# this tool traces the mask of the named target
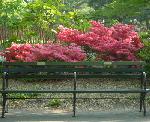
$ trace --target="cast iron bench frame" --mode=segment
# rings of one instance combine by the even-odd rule
[[[28,93],[26,94],[35,93],[69,93],[73,94],[73,115],[75,118],[76,114],[76,98],[77,100],[76,94],[87,93],[121,93],[119,94],[126,93],[139,93],[140,95],[140,113],[143,110],[144,117],[146,114],[146,100],[145,102],[147,90],[146,81],[146,73],[144,72],[144,68],[145,62],[141,61],[136,61],[132,62],[132,61],[109,62],[105,62],[101,61],[102,62],[77,62],[71,63],[67,62],[3,62],[2,65],[2,77],[3,81],[1,93],[2,93],[2,118],[4,118],[6,113],[8,112],[7,104],[7,100],[11,99],[15,99],[8,96],[9,94],[14,93]],[[11,79],[15,79],[18,78],[23,78],[44,79],[66,79],[73,78],[74,80],[73,85],[73,89],[71,90],[13,90],[9,89],[9,84],[8,80]],[[124,89],[92,90],[78,90],[77,87],[77,79],[80,78],[131,78],[136,78],[140,80],[140,88],[134,89]],[[40,73],[45,73],[43,74]],[[18,99],[20,98],[15,98]],[[33,98],[28,98],[31,99]]]

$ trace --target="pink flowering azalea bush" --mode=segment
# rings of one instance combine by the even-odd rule
[[[99,59],[107,61],[118,61],[122,60],[126,61],[131,60],[138,60],[137,56],[136,55],[137,51],[139,51],[143,46],[137,32],[134,31],[134,27],[133,25],[121,24],[117,24],[111,27],[106,27],[102,24],[100,22],[92,21],[91,22],[91,26],[89,29],[89,31],[84,33],[78,30],[74,29],[66,28],[62,26],[60,26],[60,30],[58,34],[57,35],[58,39],[64,42],[75,43],[78,45],[83,46],[87,46],[99,53]]]
[[[80,47],[74,44],[73,44],[69,46],[63,46],[59,44],[11,44],[13,45],[2,52],[1,51],[1,55],[5,57],[6,59],[6,61],[13,62],[19,61],[24,62],[28,62],[45,61],[57,61],[74,62],[83,61],[86,57],[86,53],[83,52]]]

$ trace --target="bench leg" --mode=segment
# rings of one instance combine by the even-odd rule
[[[3,75],[3,79],[2,90],[3,90],[2,97],[2,118],[5,118],[5,114],[7,110],[6,109],[7,93],[5,93],[3,92],[7,89],[5,88],[8,88],[8,81],[7,74],[5,71]]]
[[[5,109],[5,113],[8,113],[8,103],[7,96],[6,94],[6,98]]]
[[[2,97],[3,100],[2,105],[2,118],[5,118],[5,114],[6,106],[6,94],[3,94]]]
[[[5,113],[8,113],[8,102],[7,97],[8,99],[8,94],[6,94],[6,98],[5,109]],[[8,78],[6,78],[6,90],[8,87]]]
[[[145,99],[146,93],[141,93],[140,96],[140,112],[141,112],[143,108],[144,111],[144,116],[146,113],[146,106]],[[141,89],[145,89],[146,91],[146,74],[144,71],[142,74],[140,87]]]
[[[142,110],[143,102],[143,94],[141,92],[140,97],[140,111],[139,112],[143,111]]]
[[[144,94],[143,99],[143,113],[145,117],[146,115],[146,99],[145,101],[146,97],[146,94]]]
[[[74,92],[73,95],[73,117],[77,116],[76,115],[76,93]],[[74,72],[74,90],[75,92],[76,90],[76,85],[77,87],[76,80],[76,72]]]
[[[143,95],[143,106],[144,112],[144,116],[146,116],[146,93],[147,83],[146,74],[147,73],[143,72],[143,76],[144,86],[145,93]]]
[[[76,94],[74,94],[73,97],[73,117],[77,116],[76,115]]]

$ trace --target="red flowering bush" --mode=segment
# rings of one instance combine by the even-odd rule
[[[45,61],[54,61],[59,60],[57,61],[73,62],[82,61],[86,58],[86,54],[82,51],[80,47],[74,44],[73,44],[69,46],[64,46],[56,44],[11,44],[13,45],[9,48],[8,48],[2,52],[1,51],[1,55],[5,57],[6,59],[6,61],[13,62],[19,61],[24,62],[28,62]]]
[[[57,36],[59,40],[72,43],[75,43],[82,46],[88,46],[93,49],[99,52],[100,58],[100,59],[108,61],[111,60],[115,61],[118,60],[125,60],[123,61],[130,60],[137,60],[136,53],[137,51],[143,47],[143,44],[142,44],[138,35],[137,32],[134,31],[134,26],[125,24],[118,24],[113,26],[109,28],[104,26],[104,25],[99,22],[93,21],[91,21],[91,27],[90,27],[88,32],[84,33],[79,31],[75,29],[64,28],[62,25],[60,28],[60,30]]]

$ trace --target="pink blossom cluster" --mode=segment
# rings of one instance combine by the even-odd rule
[[[86,57],[86,53],[83,52],[83,50],[81,50],[80,46],[78,46],[75,44],[73,44],[69,46],[63,46],[59,44],[17,44],[13,43],[11,47],[8,48],[2,52],[1,51],[1,55],[5,57],[6,59],[6,61],[13,62],[19,61],[22,62],[29,62],[46,61],[57,61],[74,62],[83,61]]]
[[[121,24],[120,23],[115,25],[111,27],[106,27],[102,24],[99,22],[95,21],[91,21],[91,26],[89,29],[89,31],[84,33],[79,31],[75,29],[66,28],[61,26],[59,33],[57,35],[58,39],[65,42],[75,43],[81,46],[88,46],[93,49],[97,51],[99,53],[101,61],[102,60],[108,61],[110,60],[114,61],[125,60],[123,61],[130,60],[138,60],[137,55],[136,57],[136,52],[142,48],[143,46],[137,32],[134,31],[134,27],[133,25]]]

